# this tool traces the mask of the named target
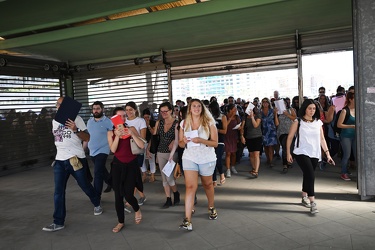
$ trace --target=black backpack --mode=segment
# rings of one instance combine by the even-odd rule
[[[297,117],[296,119],[298,120],[298,125],[296,134],[293,138],[292,142],[290,146],[290,152],[293,157],[294,155],[294,153],[293,153],[295,146],[296,143],[297,145],[296,146],[298,149],[299,145],[299,130],[300,126],[301,118]],[[296,142],[297,139],[297,143]]]
[[[340,112],[339,110],[335,116],[333,126],[332,125],[333,131],[336,137],[337,137],[341,134],[341,130],[343,129],[337,127],[337,123],[340,116],[342,110],[340,110]],[[343,124],[346,124],[347,120],[348,121],[350,114],[350,110],[347,106],[343,108],[346,110],[345,120],[344,118]]]

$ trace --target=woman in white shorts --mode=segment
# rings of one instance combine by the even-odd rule
[[[201,175],[201,181],[207,196],[208,202],[209,219],[213,220],[217,219],[217,213],[214,204],[214,189],[212,180],[212,176],[216,163],[216,159],[215,148],[218,144],[218,134],[214,119],[203,103],[197,99],[192,99],[189,104],[188,111],[186,119],[181,121],[180,125],[182,129],[179,130],[179,146],[185,149],[182,158],[184,169],[186,191],[185,200],[185,218],[179,228],[191,231],[192,229],[191,218],[194,205],[194,199],[198,184],[198,175]]]

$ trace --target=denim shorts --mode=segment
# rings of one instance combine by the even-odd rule
[[[183,159],[183,167],[184,171],[189,170],[194,171],[198,171],[199,175],[204,176],[209,176],[213,175],[214,170],[216,165],[216,161],[211,162],[202,164],[198,164],[192,161],[185,159]]]

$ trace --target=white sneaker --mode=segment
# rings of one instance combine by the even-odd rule
[[[229,169],[227,169],[226,174],[226,178],[230,178],[231,176],[231,170]]]
[[[313,202],[312,201],[310,210],[311,214],[315,214],[320,212],[318,210],[315,202]]]
[[[239,174],[238,173],[234,166],[231,167],[231,172],[235,174]]]
[[[312,207],[311,206],[311,203],[308,197],[307,196],[303,196],[305,197],[302,197],[302,202],[301,200],[302,205],[308,208]]]

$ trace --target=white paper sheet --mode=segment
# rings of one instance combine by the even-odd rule
[[[168,177],[170,176],[176,164],[173,160],[169,161],[168,161],[162,170],[163,173]]]
[[[274,102],[276,107],[278,110],[278,114],[283,114],[283,113],[286,109],[286,107],[284,101],[285,100],[275,100]]]
[[[200,143],[195,143],[191,141],[193,138],[198,137],[198,130],[193,130],[191,131],[185,132],[185,135],[187,139],[189,142],[187,144],[188,147],[196,146],[200,146]]]
[[[246,109],[245,113],[249,115],[250,115],[250,111],[252,111],[253,110],[255,106],[251,103],[249,103]]]
[[[241,125],[241,123],[237,124],[233,129],[234,130],[239,129]]]
[[[341,95],[343,96],[336,97],[332,97],[332,102],[334,106],[335,104],[335,109],[336,113],[342,109],[343,109],[343,106],[344,108],[346,98],[345,95]]]

